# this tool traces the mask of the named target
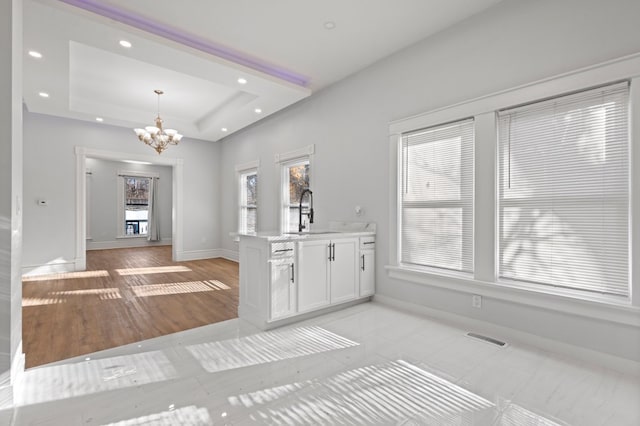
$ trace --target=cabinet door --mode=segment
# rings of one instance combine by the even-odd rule
[[[369,296],[374,294],[375,290],[375,250],[362,250],[360,256],[360,296]]]
[[[359,244],[359,240],[355,238],[345,238],[332,240],[333,247],[332,252],[332,259],[330,263],[331,273],[330,277],[331,287],[331,303],[338,303],[346,301],[353,300],[357,297],[358,279],[359,279],[358,270],[359,263],[357,259]]]
[[[330,304],[329,291],[329,274],[328,270],[329,266],[329,246],[330,242],[327,240],[316,240],[314,241],[304,241],[299,243],[297,269],[298,267],[298,283],[297,287],[298,295],[298,312],[304,312],[327,306]]]
[[[272,320],[291,315],[295,313],[295,292],[294,269],[294,260],[291,258],[271,261],[270,286],[270,298],[271,302],[270,311],[270,319]]]

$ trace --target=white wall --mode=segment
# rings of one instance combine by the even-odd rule
[[[378,224],[376,281],[378,293],[433,308],[514,328],[541,336],[630,359],[640,359],[640,330],[607,322],[489,299],[482,310],[472,310],[469,294],[434,288],[388,278],[384,268],[389,258],[389,209],[393,202],[389,195],[389,121],[450,105],[640,51],[640,3],[636,0],[540,0],[534,1],[514,0],[503,3],[390,57],[327,89],[224,140],[222,152],[222,206],[237,206],[234,165],[260,158],[258,226],[261,231],[278,229],[279,175],[273,160],[274,155],[315,143],[316,151],[311,178],[318,227],[324,227],[329,220],[373,221]],[[237,210],[229,207],[222,210],[222,245],[229,250],[238,249],[228,234],[237,228]],[[354,205],[363,206],[365,216],[355,217]]]
[[[23,369],[21,347],[22,334],[20,258],[21,252],[22,222],[21,215],[22,175],[22,8],[20,0],[0,2],[0,405],[11,401],[12,374],[17,374],[19,369]]]
[[[75,193],[75,158],[74,147],[79,146],[97,150],[156,156],[155,151],[141,143],[130,129],[30,113],[24,115],[24,233],[23,268],[28,271],[38,268],[45,269],[48,264],[70,265],[75,261]],[[184,222],[183,243],[184,256],[189,258],[208,257],[219,247],[220,231],[219,215],[220,183],[219,172],[220,144],[184,138],[178,146],[169,148],[161,156],[184,159],[183,205],[182,214]],[[49,202],[47,207],[39,207],[36,201],[43,197]]]
[[[167,166],[126,163],[93,158],[87,158],[86,165],[91,172],[87,177],[87,183],[90,188],[90,198],[87,203],[87,220],[89,224],[88,234],[92,238],[86,242],[88,250],[95,249],[112,248],[164,244],[170,244],[172,235],[172,167]],[[150,242],[143,238],[123,238],[118,239],[119,233],[118,225],[119,221],[118,212],[118,185],[122,184],[122,179],[117,176],[120,171],[143,172],[159,176],[158,186],[157,209],[159,216],[160,231],[162,242]]]

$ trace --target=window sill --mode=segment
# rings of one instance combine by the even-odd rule
[[[385,268],[389,277],[423,285],[483,296],[489,298],[570,314],[614,322],[635,327],[640,327],[640,308],[632,306],[628,299],[621,298],[596,296],[589,298],[575,296],[577,295],[552,290],[546,291],[542,290],[537,286],[529,286],[501,281],[493,283],[476,280],[469,275],[436,273],[431,271],[403,266],[387,266]]]
[[[149,236],[145,235],[120,235],[122,236],[117,236],[116,239],[136,239],[143,238],[145,239]]]

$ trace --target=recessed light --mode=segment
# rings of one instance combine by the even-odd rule
[[[254,112],[258,114],[262,113],[262,109],[258,108],[257,108],[253,110],[255,111]]]
[[[105,120],[101,117],[97,117],[94,119],[98,122],[102,122]]]
[[[42,54],[39,52],[31,50],[27,53],[32,57],[38,59],[42,58]]]
[[[49,96],[49,94],[45,92],[39,92],[39,96],[44,98],[48,98]]]
[[[237,82],[240,84],[244,84],[243,85],[247,83],[247,80],[246,79],[241,77],[242,78],[238,78]]]
[[[132,45],[129,41],[125,40],[120,40],[119,43],[122,47],[129,48],[133,47],[132,46]]]
[[[330,30],[336,28],[336,23],[332,21],[325,21],[323,25],[325,29]]]
[[[222,128],[221,129],[222,132],[226,132],[229,130],[225,127],[224,127]]]

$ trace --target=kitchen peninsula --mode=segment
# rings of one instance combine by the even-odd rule
[[[354,224],[332,223],[330,230],[287,233],[260,233],[240,236],[240,291],[239,316],[262,329],[268,329],[355,304],[368,301],[375,292],[375,224]]]

